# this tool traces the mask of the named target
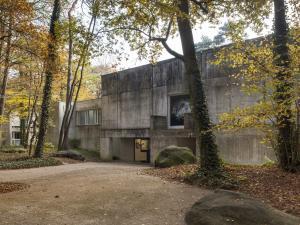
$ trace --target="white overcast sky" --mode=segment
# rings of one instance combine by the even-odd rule
[[[205,23],[200,26],[193,28],[193,34],[195,43],[200,42],[203,35],[212,38],[219,32],[218,26],[209,24],[210,23]],[[127,52],[130,60],[122,60],[118,65],[116,69],[121,70],[146,64],[150,63],[145,59],[140,61],[136,52],[130,50],[129,46]],[[106,56],[98,58],[93,59],[92,64],[94,66],[105,64],[117,63],[115,56]],[[272,18],[267,22],[268,26],[261,34],[257,34],[248,28],[247,32],[247,38],[254,38],[258,36],[265,35],[271,32]],[[176,37],[168,41],[169,46],[174,50],[180,53],[182,53],[180,38]],[[171,58],[173,58],[173,56],[169,54],[165,49],[159,59],[159,61]],[[223,24],[227,21],[224,19]]]

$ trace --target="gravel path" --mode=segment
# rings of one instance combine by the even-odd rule
[[[140,174],[139,171],[145,167],[138,165],[107,163],[81,163],[79,164],[71,164],[55,167],[39,168],[22,170],[0,171],[0,181],[16,181],[30,184],[31,188],[19,192],[9,193],[0,195],[0,224],[19,225],[114,225],[185,225],[183,220],[185,211],[197,200],[209,192],[208,191],[182,184],[167,182],[155,177]]]

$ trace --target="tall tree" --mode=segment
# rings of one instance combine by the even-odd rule
[[[81,30],[77,26],[72,15],[72,11],[73,11],[76,5],[77,1],[74,1],[68,13],[68,47],[69,45],[68,54],[68,70],[67,81],[66,102],[66,106],[59,135],[58,149],[60,150],[68,148],[68,135],[70,126],[81,88],[84,76],[85,67],[88,61],[92,51],[90,48],[93,43],[95,39],[95,29],[97,20],[99,16],[99,7],[101,1],[97,0],[92,0],[87,3],[90,16],[89,24],[86,30]],[[76,47],[78,59],[76,61],[76,65],[73,61],[74,51],[74,42],[75,36],[81,40],[76,42]],[[77,27],[77,34],[73,32]],[[74,73],[73,70],[73,64],[75,64]],[[81,33],[81,37],[80,38],[78,33]]]
[[[231,27],[230,36],[234,42],[231,48],[221,50],[216,63],[224,61],[226,65],[238,71],[231,79],[237,79],[237,83],[242,84],[242,90],[259,98],[256,104],[242,108],[238,108],[228,113],[221,115],[221,124],[218,126],[224,129],[255,128],[261,130],[264,134],[264,143],[270,145],[274,149],[279,166],[283,169],[293,171],[297,169],[300,164],[299,127],[297,124],[297,106],[294,104],[299,101],[300,86],[299,71],[300,53],[299,49],[300,36],[298,6],[291,3],[294,1],[281,1],[273,0],[270,8],[274,8],[274,33],[264,38],[263,37],[250,41],[246,41],[241,37],[245,27],[240,31],[234,26]],[[289,9],[289,14],[285,13]]]
[[[297,151],[294,140],[294,133],[293,129],[295,128],[292,121],[293,116],[292,109],[293,99],[291,93],[292,88],[293,84],[291,82],[290,60],[291,62],[288,45],[289,35],[289,29],[287,21],[286,12],[287,6],[285,0],[274,0],[274,63],[277,67],[277,70],[275,78],[277,84],[276,89],[274,96],[275,101],[279,110],[276,116],[278,129],[278,133],[276,151],[278,155],[279,163],[282,168],[288,170],[294,168],[297,161]]]
[[[190,96],[191,100],[192,110],[196,124],[197,131],[200,148],[200,168],[206,172],[204,173],[218,172],[220,169],[220,159],[219,161],[217,146],[215,142],[215,138],[212,130],[212,126],[210,121],[209,116],[203,85],[201,80],[201,76],[196,57],[195,46],[193,38],[192,29],[190,22],[187,16],[190,14],[189,4],[188,0],[180,0],[179,5],[179,9],[183,14],[183,16],[177,18],[178,29],[180,35],[183,52],[183,61],[185,66],[186,74],[187,80],[188,78]]]
[[[12,35],[12,26],[13,20],[12,13],[9,14],[9,19],[8,23],[9,23],[7,30],[7,39],[5,55],[4,64],[3,78],[2,79],[0,95],[0,115],[3,116],[4,112],[5,103],[6,93],[7,83],[9,74],[9,70],[11,65],[11,53]]]
[[[50,22],[49,37],[50,38],[48,48],[48,55],[46,60],[45,79],[42,104],[41,109],[41,113],[39,127],[39,132],[37,137],[38,139],[34,155],[36,157],[42,157],[43,153],[43,148],[45,141],[45,137],[48,125],[49,115],[49,109],[52,92],[52,84],[54,75],[57,69],[57,60],[58,36],[55,28],[59,22],[60,17],[61,5],[60,0],[54,0],[53,10]]]

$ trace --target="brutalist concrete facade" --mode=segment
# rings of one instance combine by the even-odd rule
[[[148,140],[149,145],[148,160],[152,162],[159,151],[168,145],[189,146],[196,154],[197,146],[193,130],[194,125],[190,113],[185,112],[183,126],[172,126],[171,115],[171,101],[177,97],[189,95],[182,62],[176,59],[171,59],[152,65],[146,65],[102,76],[102,97],[98,101],[97,107],[101,108],[101,123],[93,129],[98,129],[95,138],[99,137],[97,144],[101,158],[106,160],[117,159],[125,161],[137,161],[136,144],[135,139]],[[229,76],[232,72],[229,68],[214,65],[210,62],[215,54],[216,49],[211,49],[198,53],[198,59],[206,94],[210,117],[213,123],[218,123],[218,115],[232,110],[237,106],[242,107],[250,105],[257,101],[259,97],[245,95]],[[227,162],[245,164],[260,164],[269,159],[275,159],[273,150],[261,144],[261,135],[255,130],[238,131],[238,133],[216,133],[217,141],[222,159]],[[85,139],[93,135],[82,135],[78,129],[72,137]],[[88,108],[88,103],[80,102],[78,108],[82,103]]]

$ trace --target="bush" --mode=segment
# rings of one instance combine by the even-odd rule
[[[168,146],[161,151],[156,158],[155,163],[155,167],[166,168],[164,167],[169,167],[182,164],[192,164],[196,162],[196,158],[193,153],[189,148],[185,147],[172,146]]]
[[[4,146],[0,148],[0,152],[7,153],[26,153],[27,150],[21,147],[22,146],[17,146],[7,145],[9,146]]]
[[[62,162],[56,159],[52,158],[20,158],[20,159],[12,161],[0,161],[0,170],[9,169],[18,169],[33,168],[42,167],[53,166],[62,165]]]
[[[53,143],[49,142],[46,142],[44,145],[44,152],[47,153],[51,153],[55,151],[55,147]]]

